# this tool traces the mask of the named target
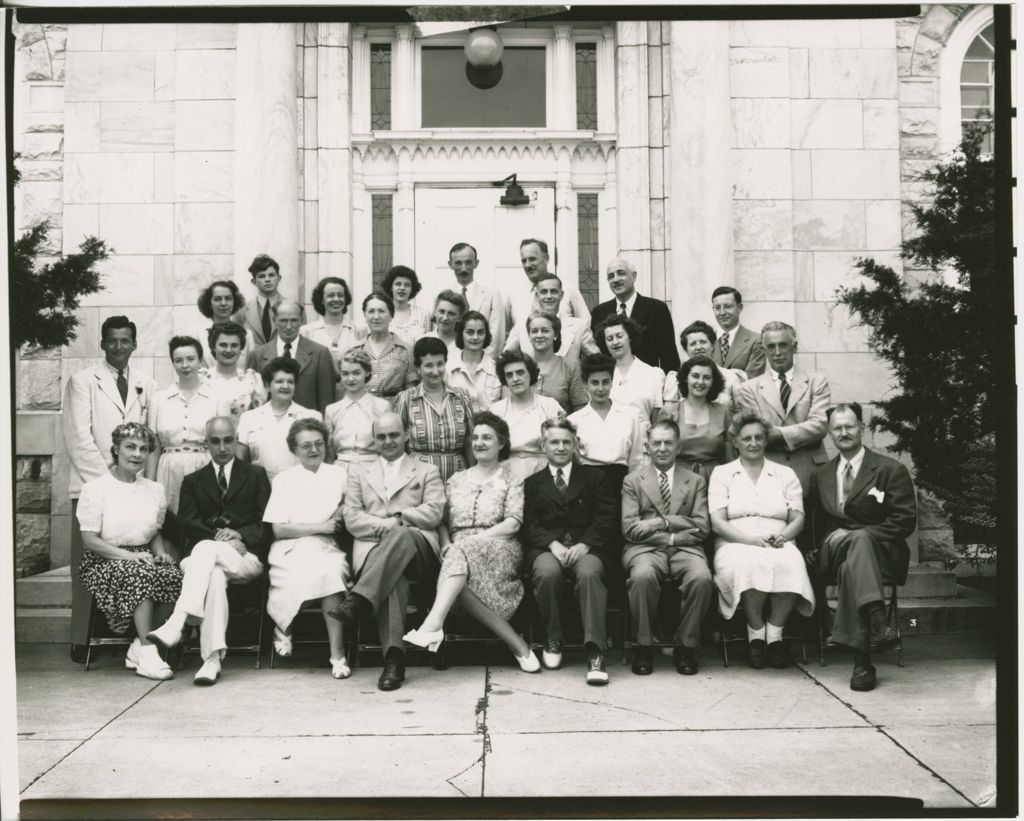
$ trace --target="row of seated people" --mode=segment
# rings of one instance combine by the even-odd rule
[[[794,543],[804,526],[804,493],[793,470],[765,458],[769,424],[752,412],[736,414],[730,431],[738,459],[713,469],[709,482],[678,464],[679,428],[672,420],[660,420],[645,431],[645,448],[651,462],[625,476],[579,463],[576,426],[562,415],[543,420],[540,433],[547,464],[524,479],[510,466],[510,427],[500,416],[484,411],[471,418],[472,466],[455,471],[445,482],[434,462],[407,454],[407,424],[396,412],[384,412],[371,423],[376,455],[362,464],[325,463],[330,433],[318,418],[297,419],[289,429],[286,443],[299,462],[269,481],[265,470],[237,458],[235,421],[219,415],[206,423],[210,463],[183,478],[178,519],[192,551],[178,564],[158,533],[168,506],[164,486],[141,476],[157,436],[138,422],[120,425],[112,432],[113,469],[83,486],[77,514],[86,548],[80,577],[113,628],[134,624],[137,634],[126,655],[126,665],[145,677],[165,679],[173,675],[155,647],[176,645],[188,623],[199,622],[203,660],[195,682],[213,684],[220,675],[227,618],[225,582],[255,578],[268,566],[270,587],[266,610],[275,623],[274,652],[290,655],[292,620],[305,601],[320,601],[327,627],[332,677],[348,677],[342,630],[361,616],[375,616],[385,654],[379,688],[396,690],[406,678],[402,640],[437,652],[444,641],[444,623],[455,602],[507,644],[522,670],[535,673],[543,667],[532,649],[507,621],[522,600],[524,566],[548,632],[542,655],[546,667],[561,665],[560,605],[571,587],[582,609],[590,685],[607,683],[604,629],[608,573],[617,563],[624,567],[637,647],[632,672],[643,675],[652,672],[653,615],[666,578],[679,585],[681,600],[673,661],[680,674],[697,673],[701,625],[717,585],[719,610],[726,619],[740,606],[746,616],[750,665],[757,668],[790,664],[781,631],[792,609],[810,616],[816,602],[808,570],[836,578],[840,595],[833,640],[856,649],[852,688],[871,689],[876,678],[867,653],[891,645],[896,638],[886,623],[881,578],[906,573],[906,539],[917,520],[913,491],[906,468],[863,447],[860,406],[839,405],[830,416],[831,433],[841,456],[815,474],[811,500],[822,517],[824,538],[804,557]],[[436,583],[436,597],[417,628],[404,634],[409,578]],[[354,543],[350,559],[338,546],[348,535]]]

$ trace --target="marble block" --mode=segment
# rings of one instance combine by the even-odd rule
[[[621,149],[648,145],[647,69],[646,48],[641,46],[624,47],[620,45],[616,50],[617,99],[619,111],[617,145]]]
[[[775,98],[735,98],[731,100],[733,144],[733,148],[789,148],[791,144],[791,100]]]
[[[132,367],[147,375],[152,375],[152,358],[168,358],[167,343],[172,335],[172,324],[170,312],[160,306],[122,306],[118,305],[101,310],[104,316],[118,314],[126,315],[138,326],[138,345],[131,361]]]
[[[234,202],[234,156],[232,152],[197,152],[177,152],[174,156],[174,183],[175,201],[180,202]]]
[[[833,404],[852,401],[869,402],[885,398],[895,387],[892,374],[887,364],[872,353],[818,353],[816,357],[818,370],[828,375],[830,386],[831,400]]]
[[[790,92],[789,82],[790,78],[789,54],[787,48],[730,48],[730,94],[735,97],[788,97]]]
[[[236,46],[237,26],[233,23],[178,23],[176,27],[176,48],[181,49],[232,49]]]
[[[19,184],[18,191],[21,197],[21,205],[15,221],[17,229],[27,228],[43,220],[49,220],[53,229],[60,229],[63,209],[62,202],[62,183],[58,181],[27,181]]]
[[[861,46],[867,48],[881,48],[892,49],[896,47],[896,25],[892,19],[878,18],[880,19],[863,19],[859,21],[860,25]]]
[[[14,551],[15,565],[14,569],[16,578],[23,578],[49,570],[50,523],[48,514],[20,514],[15,515],[15,530]]]
[[[796,328],[795,309],[795,303],[791,301],[774,301],[770,300],[760,301],[748,301],[744,293],[743,324],[755,332],[759,334],[766,323],[773,321],[782,321]]]
[[[68,36],[66,46],[66,51],[99,51],[102,47],[102,24],[73,24],[68,26]]]
[[[29,360],[22,359],[17,363],[17,400],[19,409],[36,410],[59,410],[61,403],[61,365],[59,359]]]
[[[230,100],[205,101],[191,100],[182,100],[174,103],[174,148],[178,151],[201,150],[229,150],[234,148],[235,102]]]
[[[63,208],[62,233],[62,252],[66,254],[75,252],[85,238],[90,236],[99,237],[99,206],[94,204],[78,205],[65,203]]]
[[[733,204],[733,250],[790,250],[793,246],[793,203],[787,200],[736,200]]]
[[[737,199],[790,199],[793,195],[793,177],[791,165],[791,152],[784,149],[732,149],[732,160],[733,197]]]
[[[899,154],[894,150],[816,150],[811,152],[812,176],[812,189],[814,197],[825,199],[879,199],[898,198],[900,189]]]
[[[233,99],[235,94],[235,53],[229,50],[196,49],[192,50],[179,50],[175,55],[175,98],[179,100],[200,99]]]
[[[786,21],[786,40],[781,40],[792,47],[823,48],[856,48],[861,46],[861,32],[858,19],[809,19]]]
[[[902,242],[900,204],[899,200],[873,200],[865,203],[866,233],[866,243],[869,248],[887,250],[899,249]]]
[[[931,78],[910,78],[904,77],[900,79],[899,90],[899,98],[900,106],[905,108],[916,107],[922,107],[933,108],[939,105],[940,98],[939,83],[937,79]]]
[[[26,112],[24,119],[24,133],[60,133],[64,130],[63,125],[64,117],[62,112]]]
[[[58,112],[63,110],[65,105],[65,87],[63,83],[33,83],[28,88],[28,110],[34,112]]]
[[[154,302],[154,256],[136,256],[117,254],[99,263],[96,268],[102,275],[103,290],[97,293],[84,298],[81,304],[100,307],[113,304],[128,306],[152,306]]]
[[[70,102],[65,105],[64,116],[64,149],[65,153],[82,152],[98,152],[100,145],[100,124],[101,104],[97,102],[90,102],[78,103]]]
[[[616,44],[619,47],[630,46],[647,46],[647,24],[643,21],[619,21],[616,25]]]
[[[154,99],[158,101],[174,101],[177,95],[175,89],[176,63],[175,52],[165,51],[155,53],[154,68]]]
[[[174,104],[169,102],[134,103],[106,102],[102,104],[100,123],[100,150],[104,152],[153,151],[171,151],[174,146]]]
[[[793,248],[799,250],[860,249],[865,247],[865,226],[864,205],[863,201],[809,200],[797,200],[792,203],[793,215]]]
[[[752,47],[775,46],[782,44],[788,44],[791,22],[787,20],[734,20],[729,22],[729,45],[735,47]]]
[[[902,109],[899,113],[899,131],[901,135],[912,136],[933,136],[939,133],[940,112],[938,108],[921,108]]]
[[[104,52],[119,51],[157,51],[175,48],[175,23],[141,23],[139,24],[103,24],[102,44]]]
[[[812,185],[810,151],[802,150],[795,150],[790,152],[790,160],[792,168],[792,195],[794,199],[810,199],[812,195]]]
[[[744,297],[744,301],[772,301],[795,298],[794,256],[792,251],[734,251],[735,284]]]
[[[218,279],[232,279],[233,259],[231,254],[175,254],[168,258],[170,265],[158,265],[155,274],[154,297],[156,305],[182,305],[195,307],[199,292],[211,282]],[[246,272],[238,281],[240,285],[246,285],[249,279]]]
[[[809,96],[809,51],[805,48],[794,48],[789,51],[790,65],[790,98],[805,98]]]
[[[59,132],[45,132],[41,133],[25,133],[22,137],[20,152],[21,159],[28,160],[59,160],[63,153],[63,134]]]
[[[316,43],[319,46],[338,47],[346,47],[349,43],[351,23],[343,22],[328,22],[317,24],[317,38]]]
[[[649,153],[647,148],[621,148],[616,151],[616,174],[619,202],[646,203],[649,199]],[[650,228],[648,219],[638,219],[626,215],[620,210],[619,221],[620,241],[623,248],[646,249],[650,247]]]
[[[855,260],[861,257],[874,259],[877,263],[893,267],[898,273],[900,269],[898,251],[873,250],[869,251],[842,251],[828,252],[818,251],[814,252],[814,299],[819,302],[835,302],[837,290],[841,287],[851,288],[870,282],[859,271],[855,264]]]
[[[233,249],[234,223],[234,203],[179,203],[174,205],[174,252],[200,254],[231,253]]]
[[[813,253],[806,251],[794,251],[793,260],[794,300],[802,302],[814,301],[814,270]]]
[[[900,105],[896,100],[863,100],[864,149],[895,149],[900,147],[899,111]]]
[[[153,155],[154,173],[154,202],[169,203],[175,201],[175,153],[157,153]]]
[[[827,353],[850,352],[868,352],[868,329],[853,324],[849,311],[845,306],[827,302],[803,302],[796,304],[795,313],[800,336],[800,348],[805,352]]]
[[[848,149],[861,148],[863,143],[861,102],[857,100],[827,99],[791,100],[792,147],[808,149],[817,148]]]
[[[810,92],[811,97],[836,98],[895,98],[897,93],[897,70],[895,49],[855,49],[843,48],[827,49],[813,48],[809,50]]]
[[[127,254],[170,254],[174,249],[174,206],[170,204],[137,204],[133,205],[108,204],[99,206],[99,224],[100,236],[117,252]]]
[[[143,203],[154,201],[153,155],[136,153],[99,153],[93,154],[69,153],[65,158],[64,187],[64,200],[70,203]]]
[[[67,54],[67,78],[64,89],[65,99],[70,102],[83,101],[150,101],[154,99],[154,57],[152,52],[78,52],[72,51]]]
[[[100,309],[84,307],[77,310],[75,316],[78,323],[75,330],[75,338],[66,346],[62,350],[61,366],[62,370],[62,383],[66,384],[67,379],[75,372],[90,363],[80,364],[76,367],[71,367],[68,362],[79,362],[79,357],[95,358],[102,355],[100,348]],[[111,313],[105,311],[102,316],[107,317]]]

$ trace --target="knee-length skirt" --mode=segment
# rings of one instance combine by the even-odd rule
[[[488,609],[507,620],[517,609],[523,597],[524,589],[519,575],[522,558],[522,547],[516,538],[490,538],[464,534],[449,545],[442,561],[438,583],[452,576],[467,575],[467,586]]]
[[[268,613],[281,630],[287,629],[304,602],[347,590],[350,579],[350,569],[347,557],[330,537],[315,535],[275,541],[271,547],[268,558],[270,587],[267,607]]]
[[[815,598],[802,553],[793,543],[788,542],[781,548],[764,548],[752,545],[726,542],[716,545],[714,556],[714,580],[719,592],[719,610],[727,620],[734,615],[743,592],[751,589],[766,593],[795,593],[800,597],[796,609],[801,615],[810,616],[814,610]]]
[[[181,593],[182,572],[177,566],[165,564],[146,564],[137,561],[103,558],[86,549],[79,565],[80,578],[84,587],[93,595],[98,609],[104,614],[111,630],[118,634],[124,634],[129,629],[135,609],[143,600],[148,599],[158,602],[175,602]],[[150,551],[148,545],[122,547],[135,553]]]

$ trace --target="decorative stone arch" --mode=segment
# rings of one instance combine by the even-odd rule
[[[963,15],[951,30],[945,44],[939,69],[940,99],[940,148],[944,151],[950,150],[958,144],[961,138],[961,92],[960,85],[961,67],[968,49],[975,39],[993,20],[993,10],[991,5],[973,7]]]

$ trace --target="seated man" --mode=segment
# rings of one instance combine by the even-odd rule
[[[869,691],[876,685],[876,672],[868,652],[887,649],[899,642],[894,629],[887,624],[882,577],[901,585],[906,581],[910,555],[906,539],[915,529],[917,517],[916,498],[909,470],[897,461],[874,452],[862,446],[862,409],[857,402],[835,406],[828,418],[830,435],[840,454],[818,470],[813,477],[811,497],[817,521],[817,531],[824,536],[817,553],[817,572],[826,583],[834,579],[839,593],[831,641],[854,648],[854,670],[850,685],[852,690]]]
[[[600,470],[573,463],[576,447],[576,429],[572,422],[560,418],[545,420],[541,425],[542,445],[549,466],[524,480],[525,502],[522,536],[527,567],[531,568],[534,595],[547,627],[547,639],[542,656],[544,666],[555,670],[561,665],[562,633],[560,610],[566,585],[572,581],[575,595],[580,604],[588,662],[587,684],[605,685],[609,678],[605,667],[607,590],[605,581],[617,535],[616,504],[609,483]]]
[[[680,436],[678,426],[672,420],[661,420],[652,425],[647,434],[647,451],[653,463],[625,476],[622,489],[622,529],[626,542],[622,558],[627,577],[627,592],[633,627],[633,638],[637,644],[632,670],[637,675],[649,675],[653,669],[653,640],[652,621],[657,613],[662,581],[669,576],[678,583],[681,596],[679,622],[675,631],[673,660],[678,673],[694,676],[699,668],[695,652],[700,646],[701,622],[708,609],[715,590],[704,547],[710,533],[707,488],[705,479],[675,464]]]
[[[271,535],[262,520],[270,494],[270,485],[265,469],[235,459],[236,431],[232,417],[214,417],[206,423],[206,439],[212,462],[185,477],[181,485],[178,522],[192,553],[180,562],[184,576],[181,592],[172,614],[162,626],[146,635],[148,639],[166,648],[176,645],[181,639],[186,623],[200,622],[200,645],[203,664],[193,679],[197,685],[213,685],[220,676],[222,659],[226,652],[226,631],[228,620],[227,581],[250,581],[262,575]]]
[[[403,639],[410,578],[430,587],[436,582],[439,569],[439,544],[437,532],[446,504],[444,487],[437,467],[406,455],[406,434],[401,418],[393,413],[385,413],[374,421],[372,429],[380,459],[351,465],[343,506],[345,524],[354,541],[353,565],[357,580],[346,599],[328,614],[347,624],[354,624],[361,616],[375,614],[384,657],[384,666],[378,681],[379,689],[389,691],[399,689],[405,678],[405,655]]]

